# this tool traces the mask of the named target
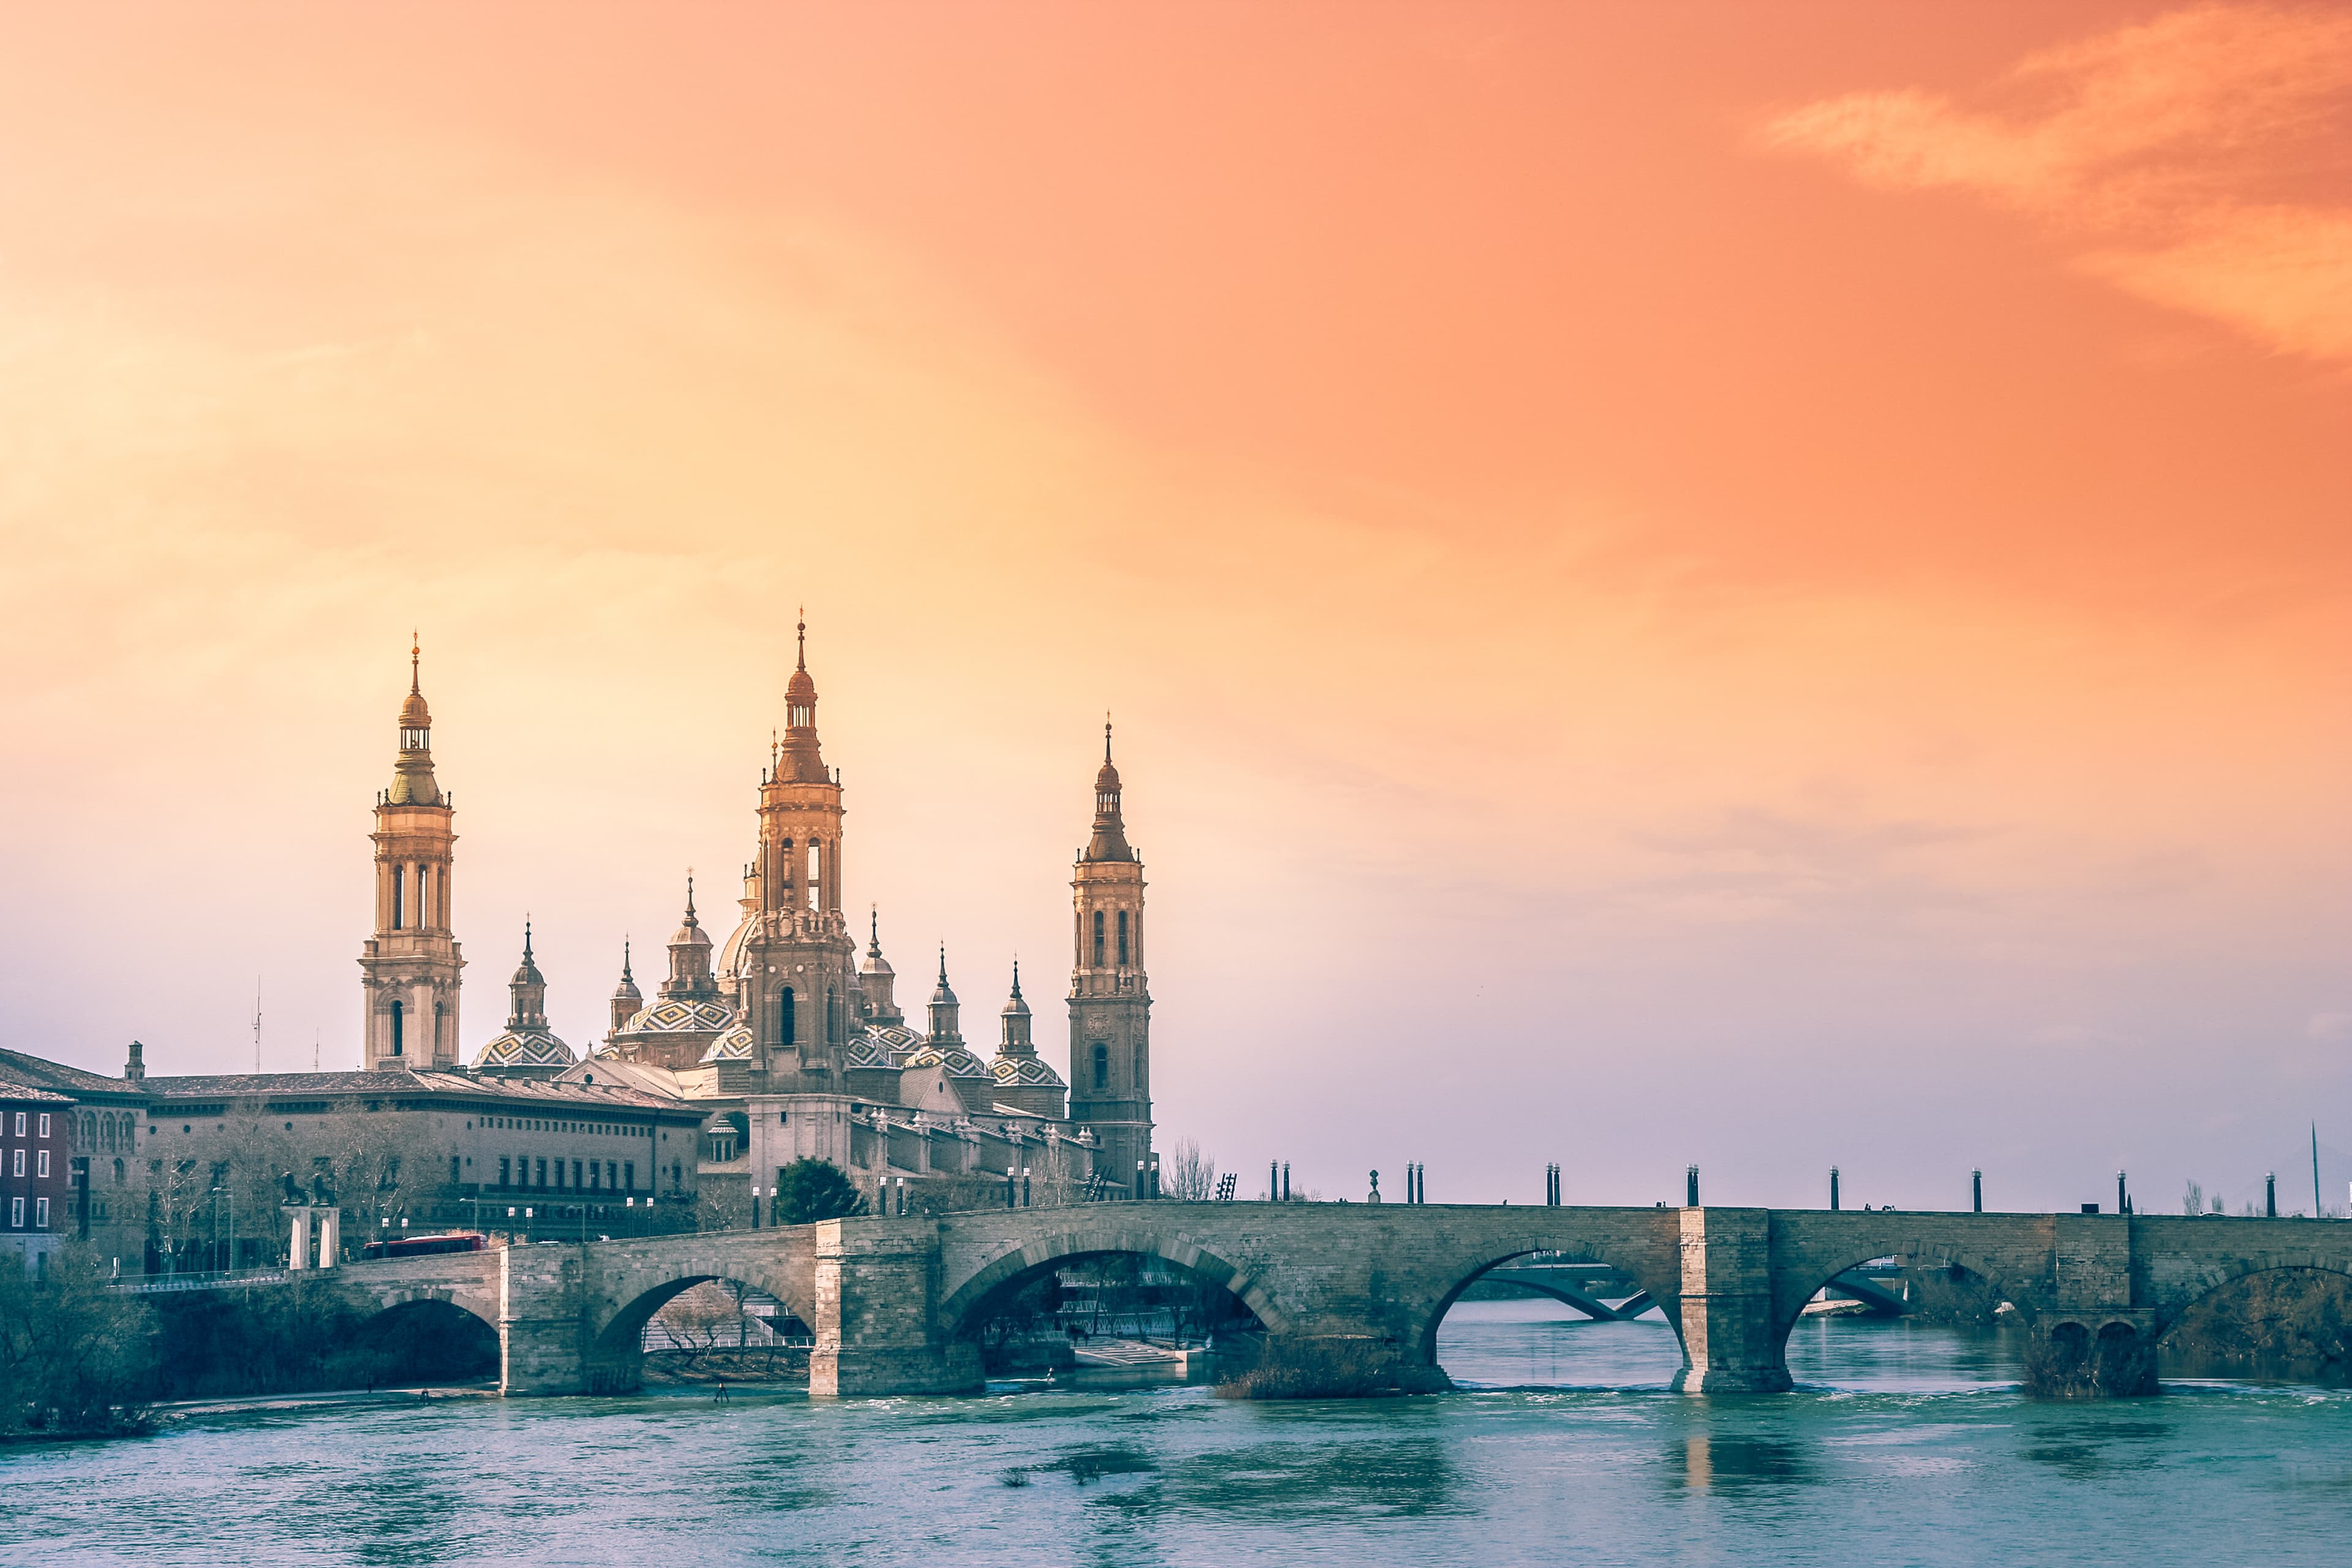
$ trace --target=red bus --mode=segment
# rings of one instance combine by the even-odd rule
[[[480,1232],[462,1231],[368,1242],[362,1247],[361,1258],[369,1260],[488,1250],[488,1236]]]

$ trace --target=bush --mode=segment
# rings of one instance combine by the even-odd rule
[[[0,1436],[25,1430],[79,1435],[100,1435],[138,1429],[143,1423],[156,1358],[154,1319],[144,1304],[111,1292],[93,1253],[69,1247],[51,1255],[50,1266],[39,1279],[30,1277],[19,1254],[0,1255]]]
[[[1218,1385],[1215,1392],[1223,1397],[1257,1399],[1312,1399],[1386,1396],[1434,1390],[1444,1385],[1444,1374],[1433,1369],[1405,1368],[1391,1347],[1368,1338],[1312,1338],[1277,1335],[1267,1338],[1255,1366]]]

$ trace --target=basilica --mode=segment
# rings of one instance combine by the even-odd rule
[[[822,755],[804,623],[785,694],[785,725],[759,779],[755,832],[731,931],[718,942],[704,925],[690,877],[663,976],[645,995],[625,949],[604,1038],[582,1052],[557,1037],[544,1011],[545,983],[527,929],[505,1026],[465,1059],[460,1031],[461,952],[452,931],[453,805],[436,780],[415,648],[392,783],[375,803],[375,930],[362,946],[364,1067],[369,1072],[456,1073],[504,1083],[622,1091],[698,1116],[698,1202],[719,1222],[757,1217],[786,1164],[808,1156],[841,1166],[885,1213],[937,1182],[1046,1184],[1063,1198],[1155,1194],[1141,865],[1127,838],[1108,723],[1089,838],[1075,866],[1068,1077],[1038,1055],[1016,964],[993,1046],[966,1040],[944,950],[919,1018],[908,1017],[872,911],[859,933],[847,912],[842,782]]]

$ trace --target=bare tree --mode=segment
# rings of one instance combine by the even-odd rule
[[[1215,1194],[1219,1173],[1216,1163],[1204,1154],[1198,1141],[1189,1136],[1175,1141],[1161,1165],[1161,1190],[1163,1196],[1186,1201],[1202,1202],[1211,1200]]]

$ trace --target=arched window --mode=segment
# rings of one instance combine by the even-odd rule
[[[432,897],[432,886],[429,867],[418,866],[417,870],[416,906],[416,924],[420,927],[429,927],[434,924]]]
[[[390,1054],[394,1057],[403,1056],[404,1047],[404,1008],[402,1003],[394,999],[390,1005]]]
[[[826,1040],[829,1045],[842,1043],[841,1021],[836,990],[829,985],[826,995]]]
[[[124,1184],[126,1173],[125,1161],[118,1157],[113,1162],[113,1175],[114,1184],[119,1187]]]
[[[1106,923],[1104,911],[1097,910],[1093,912],[1093,967],[1102,967],[1105,963],[1106,938],[1105,933]]]
[[[95,1151],[99,1146],[97,1119],[93,1113],[85,1112],[80,1119],[80,1140],[83,1147]],[[110,1143],[111,1124],[110,1116],[108,1130]]]
[[[1117,944],[1118,963],[1123,966],[1129,963],[1129,911],[1121,910],[1117,914]]]
[[[793,1044],[797,1038],[795,990],[787,985],[779,992],[776,1013],[778,1032],[775,1044],[782,1045]]]
[[[406,884],[406,868],[395,864],[392,868],[392,890],[391,928],[394,930],[403,929],[404,924]]]
[[[813,838],[808,847],[809,865],[807,889],[807,907],[813,910],[821,908],[821,885],[823,875],[823,845]]]
[[[1109,1054],[1107,1046],[1097,1042],[1093,1047],[1093,1086],[1097,1090],[1107,1089],[1108,1084]]]

